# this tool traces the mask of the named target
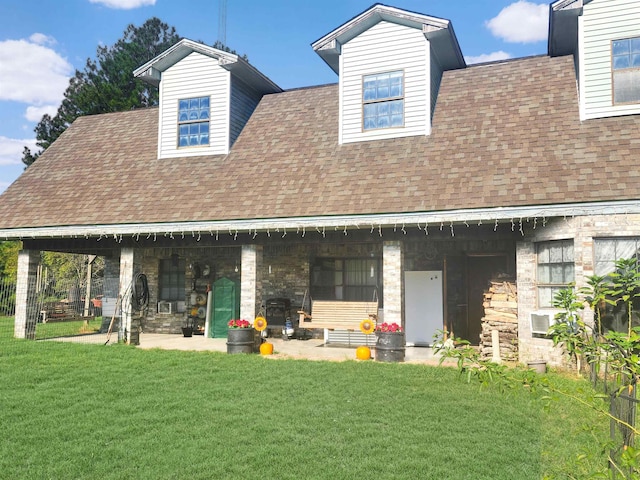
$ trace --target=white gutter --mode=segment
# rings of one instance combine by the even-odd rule
[[[202,235],[209,234],[215,236],[226,234],[236,236],[241,233],[256,236],[258,232],[267,233],[277,232],[283,237],[290,233],[304,234],[311,231],[324,233],[329,229],[346,232],[361,229],[381,232],[381,228],[398,227],[416,227],[426,232],[425,228],[448,227],[455,225],[492,224],[496,226],[507,221],[513,230],[515,224],[522,234],[523,223],[542,226],[548,219],[555,217],[569,217],[593,215],[640,214],[640,200],[613,202],[600,202],[512,207],[502,207],[429,212],[303,217],[186,222],[121,224],[55,226],[0,229],[0,237],[9,240],[35,238],[112,237],[121,240],[123,235],[132,236],[137,240],[141,237],[156,239],[158,235],[183,238],[188,235],[200,239]]]

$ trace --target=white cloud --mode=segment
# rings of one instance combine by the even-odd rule
[[[92,3],[101,4],[109,8],[127,10],[137,8],[144,6],[152,6],[156,4],[156,0],[88,0]]]
[[[499,15],[484,23],[494,36],[498,37],[508,42],[517,43],[531,43],[546,40],[548,35],[548,18],[549,8],[548,3],[542,4],[538,4],[524,0],[520,0],[500,10]]]
[[[503,60],[511,58],[511,56],[509,53],[502,51],[493,52],[488,54],[483,54],[476,56],[465,56],[465,60],[468,65],[473,64],[489,62]]]
[[[44,114],[48,114],[53,118],[56,114],[58,109],[58,105],[44,105],[39,107],[35,106],[31,106],[27,107],[24,117],[29,121],[32,122],[40,122]]]
[[[61,101],[68,84],[69,78],[74,70],[72,65],[55,51],[32,41],[24,40],[8,40],[0,42],[0,100],[8,100],[22,102],[37,105],[56,103]],[[35,34],[36,40],[41,41],[49,37],[39,34]]]
[[[0,166],[15,165],[21,165],[22,153],[25,146],[29,147],[34,154],[38,150],[35,139],[14,139],[3,136],[0,136]]]
[[[40,45],[55,45],[57,42],[54,37],[49,36],[41,33],[33,33],[29,38],[29,40],[33,43]]]

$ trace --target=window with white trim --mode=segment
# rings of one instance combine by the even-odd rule
[[[178,124],[178,147],[185,147],[209,145],[210,97],[205,97],[179,99]]]
[[[566,287],[574,281],[574,248],[572,240],[556,241],[542,242],[537,244],[537,270],[538,304],[539,308],[549,308],[553,306],[553,300],[556,293]]]
[[[640,37],[634,37],[625,39],[613,40],[612,45],[613,104],[640,102]]]
[[[363,76],[363,130],[369,130],[387,128],[400,127],[404,127],[404,76],[403,71],[394,71],[385,73]]]

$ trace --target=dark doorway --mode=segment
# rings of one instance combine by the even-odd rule
[[[479,344],[482,327],[482,319],[484,315],[483,296],[484,292],[487,291],[490,285],[490,281],[496,277],[498,273],[505,273],[508,271],[507,254],[496,254],[494,255],[473,255],[467,256],[467,312],[466,325],[462,325],[462,329],[458,331],[458,336],[469,341],[473,345]]]

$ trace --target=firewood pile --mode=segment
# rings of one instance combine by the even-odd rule
[[[484,294],[484,316],[482,320],[482,331],[480,337],[480,350],[483,359],[492,359],[492,331],[497,330],[499,335],[500,355],[502,360],[514,361],[518,359],[518,327],[517,304],[517,288],[514,280],[497,279],[491,282],[489,289]]]

